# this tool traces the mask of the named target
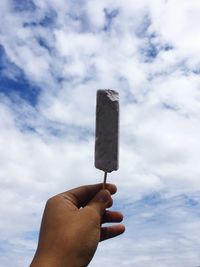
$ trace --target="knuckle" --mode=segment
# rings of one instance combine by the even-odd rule
[[[56,196],[52,196],[54,197],[50,197],[48,200],[47,199],[46,206],[50,206],[55,203],[56,199]]]

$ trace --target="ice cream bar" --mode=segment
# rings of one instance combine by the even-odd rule
[[[96,117],[96,128],[95,151],[95,167],[105,172],[111,172],[118,169],[118,150],[119,128],[119,93],[113,90],[108,89],[106,90],[97,90]]]

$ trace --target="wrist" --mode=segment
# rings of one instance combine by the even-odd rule
[[[31,263],[30,267],[84,267],[79,265],[78,264],[78,263],[70,257],[65,257],[65,259],[57,255],[50,255],[50,253],[45,254],[36,252],[36,253]]]

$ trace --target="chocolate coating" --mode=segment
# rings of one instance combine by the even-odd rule
[[[97,93],[96,116],[96,128],[95,151],[95,167],[106,172],[111,172],[118,169],[118,156],[119,148],[118,150],[119,132],[119,95],[117,91],[106,89],[108,90],[98,90]]]

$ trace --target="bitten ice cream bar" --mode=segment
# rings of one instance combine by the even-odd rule
[[[96,128],[95,151],[95,167],[105,172],[104,183],[105,183],[107,172],[111,172],[118,169],[118,159],[119,127],[119,96],[118,92],[109,89],[105,90],[97,90],[96,115]]]

